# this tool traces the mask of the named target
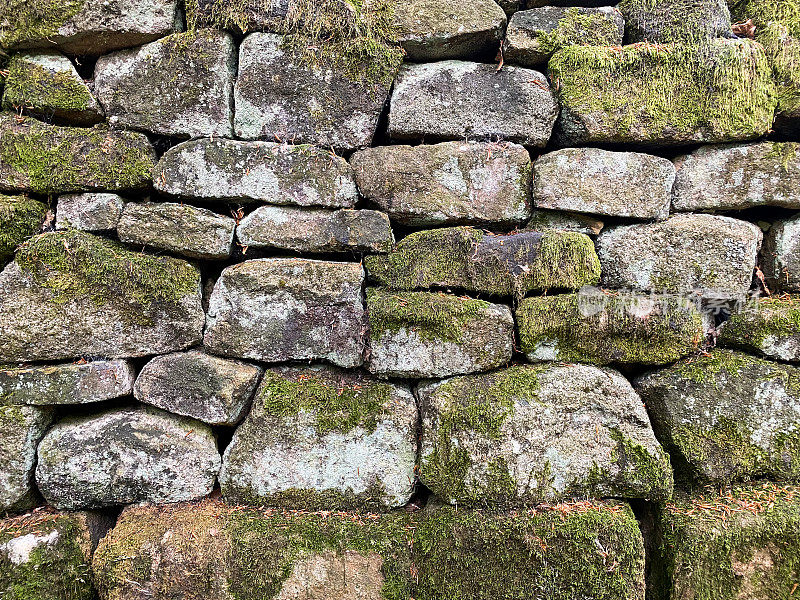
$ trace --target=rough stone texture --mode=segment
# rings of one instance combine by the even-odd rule
[[[800,363],[800,304],[795,296],[787,298],[760,298],[757,305],[746,306],[744,310],[734,314],[725,322],[718,340],[719,344],[730,347],[734,347],[775,359]]]
[[[796,209],[800,207],[800,159],[797,154],[800,144],[791,142],[764,142],[752,144],[702,147],[685,156],[676,159],[677,175],[673,192],[673,209],[679,211],[732,210],[764,205]]]
[[[125,202],[119,195],[107,193],[87,193],[63,195],[58,198],[56,213],[56,229],[76,229],[86,231],[106,231],[116,229],[118,223],[122,214]]]
[[[212,430],[202,423],[146,407],[114,409],[97,415],[64,419],[51,428],[39,444],[36,480],[39,489],[49,504],[59,509],[74,510],[140,502],[166,503],[192,500],[204,497],[212,491],[221,462]]]
[[[251,411],[225,452],[220,478],[223,496],[230,502],[279,505],[291,508],[330,509],[364,507],[391,508],[405,505],[411,496],[415,472],[417,413],[414,397],[407,388],[377,381],[362,373],[318,366],[314,367],[282,367],[267,371],[256,394]]]
[[[673,486],[670,460],[655,438],[644,405],[625,378],[615,371],[582,365],[518,366],[488,374],[462,377],[422,385],[418,388],[423,428],[420,480],[445,502],[470,506],[509,506],[535,504],[573,497],[645,498],[657,501],[670,498]]]
[[[533,194],[535,207],[611,216],[647,219],[666,219],[669,212],[672,188],[675,177],[675,168],[669,160],[645,154],[629,152],[615,152],[594,148],[567,148],[540,156],[534,163]]]
[[[135,378],[135,372],[132,364],[124,360],[100,361],[91,362],[14,368],[0,367],[0,402],[7,404],[47,405],[92,403],[117,398],[131,394]]]
[[[371,279],[394,289],[424,289],[434,287],[453,288],[480,293],[524,296],[528,291],[564,288],[576,289],[597,283],[600,275],[600,265],[591,239],[582,234],[552,230],[541,232],[522,232],[505,235],[491,235],[477,229],[465,227],[456,227],[417,232],[405,237],[388,256],[365,257],[364,262]]]
[[[764,242],[760,257],[760,264],[767,283],[771,290],[785,290],[796,291],[800,290],[800,216],[774,222],[764,237]]]
[[[535,66],[546,63],[552,54],[562,47],[575,44],[607,46],[622,46],[625,23],[619,11],[612,7],[590,8],[546,6],[517,12],[510,19],[504,43],[504,59],[508,62],[528,66]]]
[[[389,117],[389,134],[396,139],[498,139],[539,147],[546,146],[559,110],[546,76],[526,68],[506,66],[498,73],[496,65],[457,61],[444,61],[435,63],[410,65],[403,66],[395,82]]]
[[[0,8],[0,47],[13,48],[52,48],[54,44],[66,53],[97,55],[121,48],[139,45],[167,35],[180,26],[178,0],[106,0],[102,2],[92,2],[85,0],[67,0],[63,2],[26,2],[19,0],[12,0]]]
[[[36,448],[46,431],[52,419],[52,409],[29,406],[10,406],[0,406],[0,461],[3,465],[0,475],[0,514],[10,511],[24,510],[36,505],[37,495],[33,481],[33,475],[36,462]]]
[[[666,369],[649,374],[639,379],[635,385],[647,405],[657,435],[667,449],[677,457],[677,464],[685,466],[685,474],[702,483],[724,483],[764,477],[781,480],[800,480],[800,369],[727,350],[715,350],[712,354],[686,360]]]
[[[394,293],[388,290],[371,288],[367,292],[370,339],[368,368],[372,373],[385,377],[428,378],[443,377],[486,370],[503,366],[512,359],[514,320],[508,307],[479,300],[422,292]]]
[[[244,416],[262,373],[261,367],[242,362],[212,356],[194,350],[183,353],[175,353],[154,358],[143,367],[136,381],[133,395],[141,402],[155,406],[175,414],[191,417],[212,425],[235,426]]]
[[[532,297],[522,301],[515,313],[520,335],[521,349],[531,362],[545,361],[582,362],[599,365],[616,364],[642,364],[661,365],[671,363],[694,352],[705,338],[705,328],[701,314],[693,303],[670,297],[658,297],[635,295],[610,295],[597,288],[591,288],[578,294]]]
[[[18,252],[15,261],[0,273],[0,362],[52,361],[91,356],[118,358],[142,356],[179,350],[196,344],[201,340],[204,315],[201,305],[199,270],[183,261],[166,257],[156,257],[129,251],[119,244],[79,232],[68,231],[45,234],[32,239]]]
[[[680,598],[713,598],[717,600],[769,600],[792,597],[800,560],[800,512],[796,487],[783,487],[766,483],[739,487],[720,495],[709,491],[679,498],[662,512],[658,527],[661,540],[656,555],[656,568],[652,572],[658,576],[663,572],[663,579],[654,583],[655,599]]]
[[[111,521],[98,514],[85,512],[81,513],[45,513],[24,515],[0,521],[0,596],[8,599],[49,600],[56,598],[74,600],[93,600],[97,597],[92,585],[91,560],[99,539],[110,527]]]
[[[514,225],[524,221],[530,214],[531,161],[528,152],[520,145],[504,143],[447,142],[442,144],[413,146],[398,145],[370,148],[355,153],[350,160],[361,193],[398,223],[411,226],[432,226],[444,224],[491,223],[497,225]]]
[[[240,46],[239,69],[235,90],[235,136],[247,139],[263,138],[315,144],[321,147],[348,150],[369,146],[375,133],[379,117],[389,90],[389,84],[359,82],[349,79],[339,66],[331,64],[310,65],[292,50],[282,47],[282,36],[266,33],[254,33],[246,37]]]
[[[48,209],[47,205],[39,201],[22,196],[8,196],[0,194],[0,268],[4,265],[7,260],[12,258],[18,246],[41,230]]]
[[[236,71],[236,46],[230,34],[212,30],[175,34],[135,49],[127,50],[101,57],[95,68],[95,84],[98,97],[111,123],[116,126],[138,129],[157,134],[192,137],[209,136],[232,136],[233,100],[232,92]]]
[[[217,354],[270,362],[280,362],[289,360],[324,359],[343,367],[355,367],[362,363],[364,324],[362,297],[363,270],[360,264],[278,258],[246,261],[226,268],[216,282],[209,304],[204,343],[209,350]]]
[[[474,0],[468,3],[457,0],[409,0],[395,4],[394,16],[398,29],[398,40],[406,54],[406,59],[413,62],[428,62],[437,60],[474,58],[487,53],[496,52],[502,39],[507,20],[504,12],[494,0]]]
[[[121,190],[146,188],[152,180],[152,170],[156,160],[155,153],[146,136],[138,133],[109,130],[99,126],[91,129],[53,126],[32,119],[18,120],[14,114],[2,113],[0,117],[0,190],[19,190],[45,194],[97,190]]]
[[[565,147],[593,143],[632,143],[652,146],[727,142],[758,138],[770,130],[776,103],[770,70],[763,48],[750,40],[714,40],[710,44],[630,45],[622,48],[570,46],[555,53],[548,66],[549,79],[559,82],[558,94],[562,110],[556,129],[556,141]]]
[[[332,210],[273,206],[261,206],[242,220],[237,228],[237,238],[243,246],[278,248],[302,252],[336,252],[387,253],[393,247],[394,239],[389,218],[385,213],[372,210]]]
[[[352,207],[358,202],[358,192],[352,170],[345,160],[315,146],[282,144],[271,142],[245,142],[221,139],[201,139],[180,144],[167,151],[154,169],[154,187],[159,191],[170,195],[193,198],[209,198],[226,200],[261,201],[276,205],[293,204],[303,206]]]
[[[626,39],[627,43],[646,42],[659,44],[684,41],[688,43],[704,38],[734,38],[731,28],[731,17],[726,0],[622,0],[619,4],[618,8],[624,18]]]
[[[722,297],[741,297],[749,290],[757,253],[762,239],[762,231],[754,224],[727,217],[697,214],[674,215],[662,223],[620,226],[605,229],[598,238],[597,245],[602,269],[604,285],[614,288],[629,288],[642,291],[689,292]]]
[[[44,52],[22,53],[13,55],[8,65],[8,73],[2,97],[3,108],[9,110],[18,109],[33,115],[80,125],[90,125],[103,120],[103,113],[97,101],[68,58],[57,52],[46,51]]]
[[[531,218],[525,227],[524,230],[543,231],[549,229],[553,229],[578,233],[593,236],[598,235],[602,230],[604,226],[604,222],[592,216],[583,214],[566,212],[534,209],[531,213]]]
[[[131,202],[126,204],[117,227],[120,240],[132,244],[150,246],[193,258],[214,260],[224,259],[230,257],[236,223],[234,219],[217,214],[210,210],[177,203],[135,203]]]

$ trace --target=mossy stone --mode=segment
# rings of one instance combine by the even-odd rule
[[[41,227],[48,209],[44,203],[24,196],[8,196],[0,194],[0,267],[13,256],[18,246],[31,237],[39,233]]]
[[[661,44],[673,42],[696,43],[700,40],[718,38],[732,38],[731,17],[726,0],[621,0],[618,8],[625,20],[626,38],[627,43],[646,42]]]
[[[724,325],[718,341],[723,346],[738,348],[774,359],[800,363],[800,299],[796,297],[760,298],[757,304],[732,315]]]

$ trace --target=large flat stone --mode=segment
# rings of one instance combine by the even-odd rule
[[[423,428],[420,471],[420,480],[444,501],[460,505],[486,507],[510,507],[578,497],[644,498],[658,501],[670,498],[673,486],[671,462],[654,435],[644,405],[627,380],[615,371],[582,365],[548,364],[537,366],[518,366],[488,374],[459,377],[442,382],[426,383],[418,388]]]
[[[225,452],[220,479],[223,494],[228,502],[274,505],[305,509],[325,509],[368,507],[380,509],[404,506],[411,497],[416,459],[417,407],[411,391],[405,387],[377,381],[363,373],[318,366],[314,367],[280,367],[266,372],[254,399],[252,409]]]
[[[197,344],[201,340],[204,315],[201,305],[199,270],[184,261],[129,251],[120,244],[80,232],[68,231],[44,234],[32,239],[17,254],[16,259],[0,275],[0,362],[52,361],[92,356],[119,358],[149,355],[179,350]]]
[[[107,231],[115,229],[122,215],[125,202],[123,198],[116,194],[104,193],[65,194],[58,198],[56,213],[56,229],[76,229],[84,231]]]
[[[29,406],[2,405],[0,409],[0,460],[4,466],[0,474],[0,514],[9,511],[18,511],[27,509],[36,505],[38,496],[33,480],[34,470],[36,463],[36,448],[47,430],[53,417],[52,409]]]
[[[9,196],[0,194],[0,266],[4,265],[7,260],[12,258],[18,246],[31,237],[40,232],[48,209],[47,205],[42,202],[23,196]]]
[[[519,67],[506,66],[499,73],[495,65],[451,60],[425,64],[407,65],[402,68],[395,83],[389,116],[389,134],[395,139],[417,139],[448,140],[469,138],[478,140],[501,139],[530,146],[543,147],[549,140],[558,111],[558,106],[546,77],[539,72]]]
[[[731,315],[722,328],[718,341],[723,346],[739,348],[746,351],[782,361],[800,362],[800,298],[791,295],[791,297],[759,298],[757,304],[745,306],[742,311]]]
[[[760,257],[760,263],[766,282],[771,289],[776,291],[783,290],[796,291],[800,290],[800,218],[794,217],[773,222],[764,237],[764,242]]]
[[[232,136],[233,103],[232,90],[236,72],[236,48],[232,37],[225,32],[206,30],[197,32],[175,34],[135,49],[122,51],[101,57],[95,66],[95,90],[112,125],[164,135],[192,137],[209,136]]]
[[[531,161],[527,151],[519,145],[504,143],[446,142],[441,144],[413,146],[398,145],[369,148],[356,152],[350,159],[361,194],[388,213],[391,218],[402,224],[412,226],[432,226],[444,224],[491,223],[501,225],[517,225],[530,216]]]
[[[226,268],[217,281],[210,299],[204,344],[213,353],[268,362],[281,362],[291,360],[324,359],[343,367],[353,367],[361,364],[364,345],[364,313],[361,287],[365,276],[360,264],[286,258],[249,260]]]

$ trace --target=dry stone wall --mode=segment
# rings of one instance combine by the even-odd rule
[[[800,596],[800,289],[800,4],[795,0],[623,0],[613,7],[596,0],[7,0],[0,8],[0,592],[2,600],[341,600],[776,600]]]

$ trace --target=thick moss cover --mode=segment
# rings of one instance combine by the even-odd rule
[[[93,101],[89,88],[73,74],[64,71],[54,72],[31,60],[31,56],[24,54],[14,54],[11,59],[8,68],[9,73],[3,95],[3,108],[8,109],[32,107],[35,112],[54,113],[67,113],[84,111],[89,108]]]
[[[0,268],[6,261],[12,257],[17,247],[26,240],[39,232],[47,211],[47,204],[22,196],[7,196],[0,194]]]
[[[78,13],[85,4],[86,0],[6,0],[0,7],[0,48],[9,48],[21,43],[36,40],[43,40],[57,33],[58,29]]]
[[[782,340],[795,337],[800,338],[800,300],[796,297],[759,299],[758,310],[749,310],[733,314],[723,327],[718,341],[723,345],[737,347],[746,350],[762,353],[769,352],[772,345],[779,345]]]
[[[561,48],[577,44],[584,45],[595,45],[599,46],[612,45],[619,42],[620,32],[615,21],[607,15],[594,12],[587,11],[579,7],[571,7],[566,9],[563,17],[559,19],[555,28],[549,31],[535,31],[534,35],[537,43],[536,52],[543,55],[551,55]]]

